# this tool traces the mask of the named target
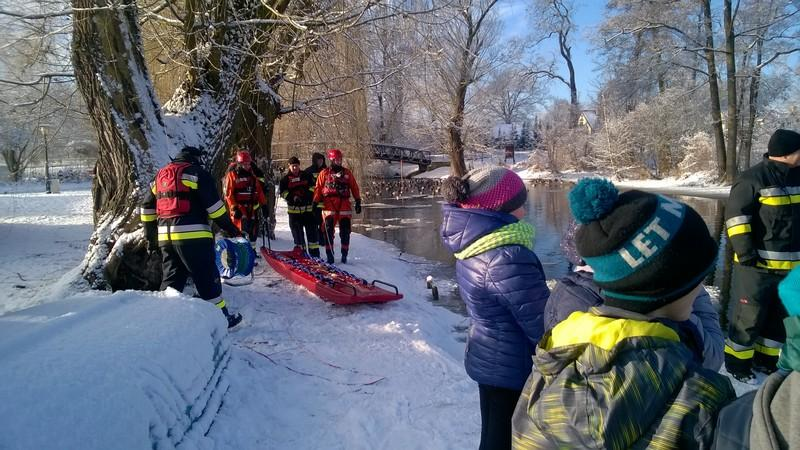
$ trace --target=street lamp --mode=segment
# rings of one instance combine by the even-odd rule
[[[44,146],[45,164],[45,183],[46,193],[49,194],[51,193],[51,188],[49,170],[48,148],[47,139],[47,125],[41,125],[39,128],[41,133],[43,137]]]

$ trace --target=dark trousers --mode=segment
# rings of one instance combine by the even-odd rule
[[[778,296],[777,287],[786,274],[763,269],[735,264],[733,268],[730,300],[728,312],[729,323],[728,340],[725,350],[726,355],[726,368],[733,369],[749,368],[754,358],[759,365],[771,367],[776,363],[779,350],[786,337],[783,321],[787,314]]]
[[[191,276],[200,298],[215,303],[219,302],[222,292],[220,277],[216,264],[216,257],[214,249],[214,241],[210,239],[190,239],[179,243],[161,242],[160,247],[162,258],[162,279],[161,290],[171,287],[179,291],[183,290],[189,276]]]
[[[521,391],[487,385],[479,384],[481,416],[481,437],[479,450],[507,450],[511,448],[511,436],[512,432],[511,421]]]
[[[319,246],[326,247],[326,233],[325,224],[322,217],[322,209],[319,207],[312,209],[312,213],[314,217],[316,226],[318,231]]]
[[[339,230],[341,242],[341,255],[348,255],[351,230],[351,221],[350,217],[340,217],[338,221],[339,225]],[[333,251],[335,239],[335,227],[336,223],[335,216],[332,215],[325,218],[325,247],[327,255],[333,255]]]
[[[248,234],[248,238],[251,243],[257,241],[259,230],[259,218],[258,214],[260,214],[257,209],[253,214],[253,217],[243,218],[241,220],[241,227],[240,231]]]
[[[311,256],[319,257],[318,228],[317,224],[312,212],[307,212],[303,213],[289,213],[289,225],[295,245],[306,249]]]

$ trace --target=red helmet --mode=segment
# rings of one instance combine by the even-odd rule
[[[242,164],[248,164],[252,163],[252,158],[250,152],[246,150],[241,150],[243,151],[238,151],[236,155],[236,162]]]
[[[343,157],[341,150],[337,149],[331,149],[327,150],[327,155],[330,160],[339,159]]]

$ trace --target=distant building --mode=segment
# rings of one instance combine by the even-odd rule
[[[593,133],[598,127],[598,118],[596,112],[593,110],[582,110],[578,118],[578,125],[586,128],[589,134]]]

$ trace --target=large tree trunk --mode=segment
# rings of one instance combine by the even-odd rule
[[[266,9],[254,0],[215,1],[207,14],[199,9],[204,2],[187,1],[187,9],[192,10],[192,25],[186,29],[186,44],[201,46],[208,51],[198,53],[189,48],[190,69],[186,80],[161,112],[143,57],[135,0],[125,0],[112,4],[107,0],[71,0],[74,11],[73,63],[79,88],[86,102],[99,142],[99,154],[93,187],[95,229],[82,270],[83,277],[93,289],[156,288],[160,275],[159,261],[147,259],[137,208],[157,169],[168,161],[168,156],[184,145],[192,145],[204,149],[206,166],[211,169],[220,162],[230,140],[242,80],[252,79],[255,63],[252,48],[254,28],[232,27],[212,27],[205,23],[194,24],[193,19],[224,22],[236,12],[241,17],[243,10],[267,18]],[[285,11],[289,0],[282,0],[272,5],[278,12]]]
[[[738,172],[737,159],[736,155],[738,135],[738,113],[736,79],[735,48],[735,37],[733,28],[734,27],[731,8],[731,0],[724,0],[724,27],[726,54],[727,105],[727,132],[726,155],[726,182],[733,182]]]
[[[453,114],[448,124],[449,142],[449,151],[451,162],[451,171],[452,175],[460,177],[466,174],[467,171],[464,157],[463,130],[464,116],[467,86],[466,82],[462,80],[459,83],[454,100],[455,101]]]
[[[726,157],[725,138],[722,124],[720,100],[714,48],[713,27],[711,13],[710,0],[702,0],[703,13],[704,17],[704,26],[706,37],[706,47],[704,53],[708,71],[711,106],[711,112],[712,126],[715,142],[715,147],[717,158],[717,174],[720,179],[724,179],[727,166],[726,161]]]
[[[77,84],[84,97],[99,143],[99,153],[94,173],[93,192],[95,230],[90,241],[90,247],[82,269],[84,278],[92,288],[115,288],[127,283],[144,288],[153,286],[161,275],[154,270],[147,270],[145,250],[140,234],[137,244],[113,249],[121,236],[135,231],[139,223],[136,208],[157,166],[166,159],[167,148],[159,147],[167,141],[165,128],[143,59],[134,0],[125,0],[115,8],[103,0],[72,0],[74,10],[73,61]]]
[[[763,39],[761,36],[767,32],[763,30],[761,35],[757,38],[756,47],[756,60],[754,70],[750,78],[747,124],[743,131],[742,144],[741,153],[742,151],[743,169],[749,168],[751,159],[753,133],[758,109],[758,101],[760,85],[761,67],[763,56]]]

